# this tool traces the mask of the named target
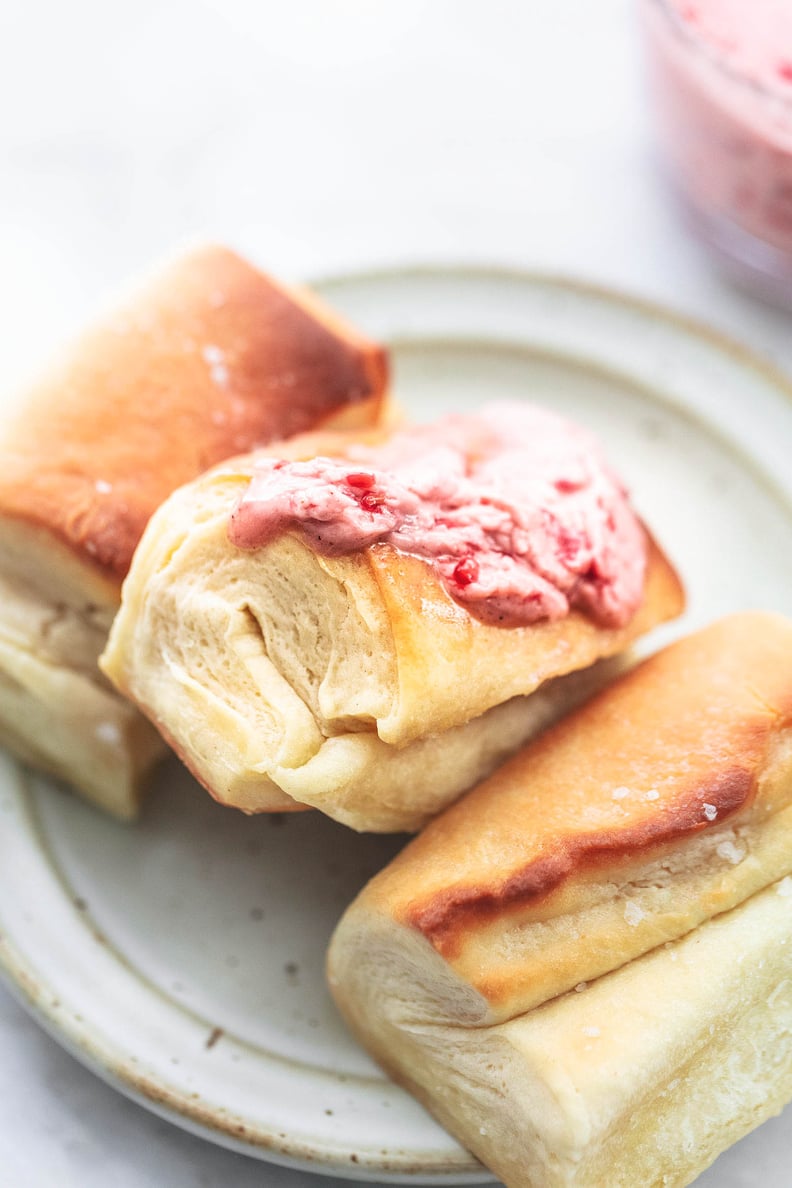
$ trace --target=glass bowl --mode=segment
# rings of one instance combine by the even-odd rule
[[[662,155],[672,183],[696,232],[728,263],[770,295],[792,305],[792,0],[733,0],[722,3],[669,0],[642,0],[642,20],[647,50],[647,67]],[[713,19],[720,9],[725,17],[721,31]]]

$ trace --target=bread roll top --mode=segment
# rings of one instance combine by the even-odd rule
[[[223,247],[206,247],[179,259],[82,336],[27,396],[0,444],[0,518],[44,532],[57,549],[75,554],[82,566],[117,587],[128,570],[135,547],[150,516],[171,491],[229,455],[326,423],[371,424],[378,416],[387,381],[386,352],[349,327],[310,294],[288,290]]]
[[[694,928],[704,920],[739,903],[792,868],[792,624],[777,614],[746,613],[729,617],[653,656],[532,744],[427,827],[359,897],[359,910],[385,917],[421,937],[486,1004],[491,1018],[507,1019]]]

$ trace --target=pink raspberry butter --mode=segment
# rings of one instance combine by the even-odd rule
[[[231,517],[228,531],[231,542],[240,549],[259,549],[284,531],[298,532],[318,551],[339,556],[382,545],[425,560],[452,598],[480,619],[510,627],[560,618],[577,609],[607,628],[624,626],[642,601],[648,542],[623,485],[608,464],[591,432],[545,409],[523,403],[490,404],[473,415],[455,415],[396,433],[383,446],[349,448],[343,457],[290,462],[262,456]]]

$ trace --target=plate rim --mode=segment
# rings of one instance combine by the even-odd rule
[[[779,388],[792,400],[792,376],[763,353],[729,332],[713,325],[701,317],[678,310],[661,300],[624,288],[549,270],[524,268],[507,264],[478,262],[461,263],[417,261],[357,268],[346,271],[336,270],[310,275],[302,282],[308,287],[321,292],[343,286],[392,280],[444,278],[464,278],[472,280],[510,281],[548,287],[592,297],[611,305],[634,310],[686,332],[725,352],[739,363],[746,365]]]

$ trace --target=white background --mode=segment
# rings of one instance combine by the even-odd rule
[[[284,279],[414,261],[481,262],[522,266],[604,282],[661,300],[742,338],[792,370],[790,318],[733,289],[681,227],[655,174],[633,0],[283,0],[179,0],[114,4],[105,0],[5,0],[0,17],[0,318],[4,328],[0,383],[13,386],[122,282],[187,241],[207,237],[227,241]],[[54,1044],[0,990],[0,1185],[4,1188],[188,1188],[218,1185],[317,1188],[326,1182],[228,1154],[157,1120],[99,1083]],[[699,1182],[712,1188],[785,1183],[782,1122],[770,1125]]]

